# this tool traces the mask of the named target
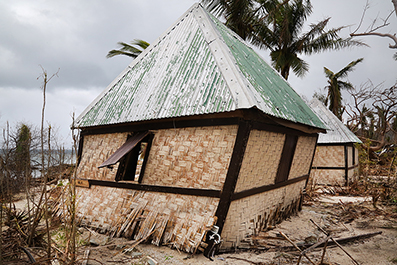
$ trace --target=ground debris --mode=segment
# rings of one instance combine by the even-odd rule
[[[397,209],[395,205],[385,204],[379,201],[375,208],[372,202],[372,196],[359,196],[343,195],[346,189],[332,188],[327,188],[334,191],[329,193],[319,192],[311,192],[310,197],[306,194],[302,209],[296,216],[292,216],[281,223],[273,226],[269,226],[266,230],[258,230],[256,234],[248,238],[243,239],[246,249],[237,249],[233,252],[221,253],[215,256],[214,261],[211,261],[200,254],[186,254],[164,246],[153,246],[147,238],[155,231],[149,228],[142,239],[110,237],[98,234],[98,230],[90,229],[86,227],[80,227],[78,231],[86,243],[78,249],[78,262],[88,264],[157,264],[201,264],[205,265],[248,264],[297,264],[298,260],[302,264],[313,264],[302,255],[306,255],[316,264],[351,264],[350,258],[332,241],[331,237],[343,247],[360,265],[373,264],[392,264],[397,258],[395,251],[395,245],[397,241]],[[17,232],[19,228],[10,223],[3,223],[3,240],[5,235]],[[18,262],[4,264],[26,264],[30,262],[27,255],[22,251],[18,251]],[[3,242],[3,248],[13,248],[17,246],[18,238],[10,242]],[[46,253],[38,253],[33,249],[26,248],[35,257],[43,257]],[[95,238],[103,243],[97,244],[88,244]],[[290,239],[300,250],[293,246],[281,233]],[[311,218],[321,229],[315,226],[310,220]],[[326,233],[321,232],[322,228]]]

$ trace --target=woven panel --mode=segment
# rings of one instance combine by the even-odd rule
[[[237,125],[231,126],[221,126],[171,129],[154,131],[154,137],[142,183],[146,184],[168,186],[197,188],[214,189],[221,189],[225,180],[233,149],[237,133]]]
[[[275,184],[274,183],[281,155],[285,138],[284,134],[265,131],[251,130],[243,160],[235,191],[237,192],[265,185]]]
[[[84,137],[83,150],[81,160],[77,172],[77,177],[84,179],[93,179],[108,180],[113,181],[117,172],[118,163],[113,169],[104,168],[98,169],[99,166],[107,159],[121,146],[125,143],[127,137],[127,133],[116,133],[114,134],[107,134],[89,135]]]
[[[345,185],[346,182],[345,177],[345,169],[318,169],[315,167],[345,167],[345,161],[344,146],[317,146],[316,152],[310,176],[310,182],[315,185]],[[355,153],[355,163],[353,166],[353,156],[352,152],[354,147],[347,147],[348,163],[348,167],[356,166],[357,167],[348,170],[348,178],[349,182],[353,181],[358,173],[358,152],[356,148]]]
[[[226,249],[237,247],[245,241],[252,235],[254,235],[260,231],[266,230],[269,225],[273,225],[289,215],[297,211],[297,207],[306,181],[302,181],[288,186],[262,193],[251,196],[238,200],[232,202],[221,234],[223,241],[221,248]]]
[[[339,170],[333,169],[334,170],[326,169],[315,169],[313,168],[310,175],[310,182],[314,185],[332,185],[341,186],[345,185],[345,170],[343,169]]]
[[[345,163],[344,156],[344,146],[317,146],[316,151],[315,157],[313,161],[313,167],[344,167]]]
[[[124,236],[138,240],[146,238],[152,243],[157,245],[164,244],[170,244],[182,251],[193,253],[197,248],[202,240],[206,230],[210,228],[216,221],[214,216],[219,200],[215,198],[199,197],[184,195],[170,194],[129,190],[105,187],[92,186],[90,189],[78,188],[78,215],[82,223],[109,235],[114,236]]]
[[[315,151],[316,137],[308,137],[300,136],[298,140],[290,172],[288,179],[291,179],[303,176],[304,175],[309,174],[311,162],[313,157],[313,152]]]
[[[348,167],[350,167],[354,165],[358,165],[358,151],[355,147],[351,146],[349,146],[347,147],[348,157]],[[354,155],[355,157],[354,162],[355,162],[353,165],[353,148],[354,150]]]
[[[346,184],[345,175],[345,170],[343,169],[317,169],[313,168],[310,175],[310,183],[313,185],[323,185],[342,186]],[[347,170],[349,171],[348,172],[348,177],[349,183],[350,183],[356,179],[358,175],[358,167]]]

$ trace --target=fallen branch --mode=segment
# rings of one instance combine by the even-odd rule
[[[345,252],[345,253],[355,264],[359,265],[359,263],[344,249],[334,238],[330,237],[331,240],[344,252]],[[322,228],[318,225],[311,219],[309,220],[322,232],[328,236],[328,233]]]
[[[88,248],[87,251],[86,249],[84,253],[82,265],[86,265],[88,264],[90,251]]]
[[[304,253],[303,252],[296,244],[287,237],[284,233],[280,232],[279,233],[287,240],[300,252],[300,256],[301,256],[303,255],[311,264],[315,265],[315,263]],[[298,263],[299,264],[301,258],[299,258]]]
[[[20,246],[20,249],[28,256],[29,260],[31,263],[35,263],[36,261],[30,252],[24,247]]]
[[[225,258],[239,260],[244,261],[248,263],[256,265],[260,264],[262,264],[257,262],[251,261],[249,260],[244,258],[234,257],[229,256]]]
[[[327,238],[327,241],[325,241],[323,249],[323,254],[322,252],[321,260],[319,264],[323,264],[323,261],[325,256],[328,240]]]
[[[328,240],[332,237],[330,236],[327,237],[327,238],[322,241],[316,243],[311,245],[311,246],[307,248],[303,251],[302,250],[302,254],[308,253],[309,252],[318,247],[324,246],[327,245]]]
[[[336,242],[340,244],[344,244],[358,240],[369,238],[383,233],[380,231],[377,232],[375,232],[358,235],[344,238],[336,239],[335,240]],[[300,246],[306,250],[303,251],[307,252],[311,251],[316,248],[323,247],[325,243],[326,242],[332,237],[330,236],[329,235],[326,239],[320,242],[313,244],[305,244]],[[337,245],[333,242],[328,242],[328,246]]]

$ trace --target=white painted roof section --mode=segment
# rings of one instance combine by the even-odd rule
[[[76,120],[76,127],[87,127],[150,120],[235,111],[239,109],[257,108],[267,115],[317,128],[325,128],[319,119],[299,96],[281,76],[272,68],[247,44],[233,32],[211,15],[199,4],[195,4],[132,62],[83,112]]]
[[[310,101],[309,105],[313,111],[320,119],[326,126],[328,128],[326,134],[321,133],[319,134],[318,143],[361,143],[361,140],[352,132],[321,102],[318,99],[314,98]]]

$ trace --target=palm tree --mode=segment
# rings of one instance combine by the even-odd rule
[[[150,45],[148,42],[142,40],[138,40],[136,39],[129,44],[122,42],[118,42],[118,45],[121,46],[119,50],[113,50],[109,51],[106,57],[109,58],[113,57],[117,55],[125,55],[130,57],[135,58],[145,49]]]
[[[253,28],[256,23],[260,17],[260,11],[264,9],[260,8],[253,8],[257,1],[253,0],[240,0],[236,1],[232,0],[202,0],[208,10],[213,13],[217,16],[225,18],[225,25],[238,34],[241,38],[245,40],[252,39]]]
[[[280,72],[285,79],[288,79],[290,68],[298,77],[303,77],[308,71],[309,67],[307,63],[298,56],[301,54],[309,55],[329,50],[335,50],[356,45],[366,45],[360,41],[352,40],[351,37],[343,39],[338,34],[344,27],[335,28],[328,30],[325,29],[330,19],[329,17],[315,24],[311,24],[310,28],[307,32],[303,32],[304,23],[312,12],[312,6],[309,0],[294,0],[282,5],[276,10],[268,10],[269,15],[265,24],[259,25],[256,36],[252,42],[261,48],[264,47],[270,49],[270,55],[273,67]]]
[[[309,0],[202,0],[207,4],[208,8],[218,15],[222,14],[226,20],[226,25],[242,37],[260,48],[265,48],[270,50],[270,55],[273,67],[287,80],[291,69],[298,76],[302,77],[308,71],[309,67],[307,63],[303,59],[299,58],[300,54],[310,55],[316,53],[328,50],[335,50],[356,45],[366,45],[360,41],[353,40],[351,38],[342,39],[338,34],[345,27],[340,27],[335,29],[325,30],[330,18],[311,25],[309,31],[302,33],[305,21],[312,12],[312,6]]]
[[[325,87],[328,91],[327,100],[329,103],[329,108],[341,121],[343,111],[342,106],[342,101],[341,90],[344,89],[348,90],[353,88],[353,85],[349,82],[343,81],[339,79],[346,78],[349,72],[353,71],[355,66],[359,63],[363,61],[363,57],[359,59],[351,62],[345,67],[341,70],[339,72],[335,73],[328,69],[329,68],[324,67],[325,74],[328,79],[328,86]]]
[[[274,0],[202,0],[203,3],[209,11],[213,13],[217,16],[225,18],[225,25],[238,34],[242,39],[250,41],[252,40],[255,33],[255,29],[273,12],[267,13],[268,10],[277,10],[280,6],[285,4],[291,0],[285,0],[280,3]]]

